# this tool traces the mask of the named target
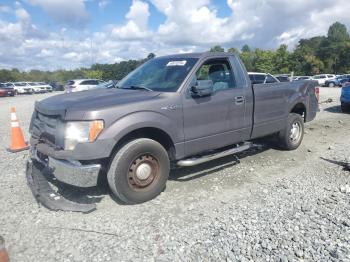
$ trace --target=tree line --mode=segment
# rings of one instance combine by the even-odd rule
[[[327,36],[318,36],[307,39],[301,39],[293,51],[289,50],[287,45],[283,44],[279,46],[276,50],[265,50],[257,48],[252,48],[245,44],[240,50],[234,48],[230,48],[225,51],[236,53],[240,56],[248,71],[265,72],[276,74],[285,74],[294,72],[294,75],[313,75],[323,73],[332,73],[337,74],[350,73],[350,37],[345,25],[337,22],[330,26],[328,31]],[[155,54],[151,53],[145,58],[140,60],[130,60],[112,64],[95,64],[88,68],[80,68],[72,70],[65,70],[47,71],[33,70],[26,72],[15,69],[0,69],[0,82],[31,81],[46,81],[44,82],[57,81],[63,83],[70,79],[85,78],[96,78],[105,80],[116,79],[121,79],[130,72],[146,61],[155,57]],[[218,45],[211,48],[209,51],[213,52],[226,50],[222,47]]]

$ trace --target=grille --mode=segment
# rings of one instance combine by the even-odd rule
[[[36,111],[35,112],[32,118],[31,125],[31,132],[33,136],[40,139],[41,140],[43,140],[52,144],[56,144],[55,138],[59,123],[59,116],[53,116],[45,115]]]

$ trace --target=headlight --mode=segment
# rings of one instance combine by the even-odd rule
[[[90,142],[94,142],[99,134],[100,134],[104,127],[104,122],[101,120],[96,120],[94,121],[81,121],[67,122],[65,132],[65,137],[64,144],[65,150],[74,150],[75,146],[79,143]]]

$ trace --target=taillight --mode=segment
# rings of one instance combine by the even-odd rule
[[[320,88],[318,87],[315,88],[315,93],[318,103],[320,102]]]

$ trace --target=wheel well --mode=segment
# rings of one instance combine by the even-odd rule
[[[156,141],[162,145],[166,150],[168,153],[170,160],[174,159],[175,157],[175,149],[174,144],[171,138],[167,133],[162,130],[157,128],[147,127],[145,128],[141,128],[133,131],[129,133],[123,137],[119,141],[115,146],[113,150],[113,154],[121,147],[130,141],[139,138],[148,138]]]
[[[304,104],[303,103],[299,103],[295,105],[291,111],[291,113],[295,113],[301,115],[304,119],[305,122],[306,120],[306,108]]]

